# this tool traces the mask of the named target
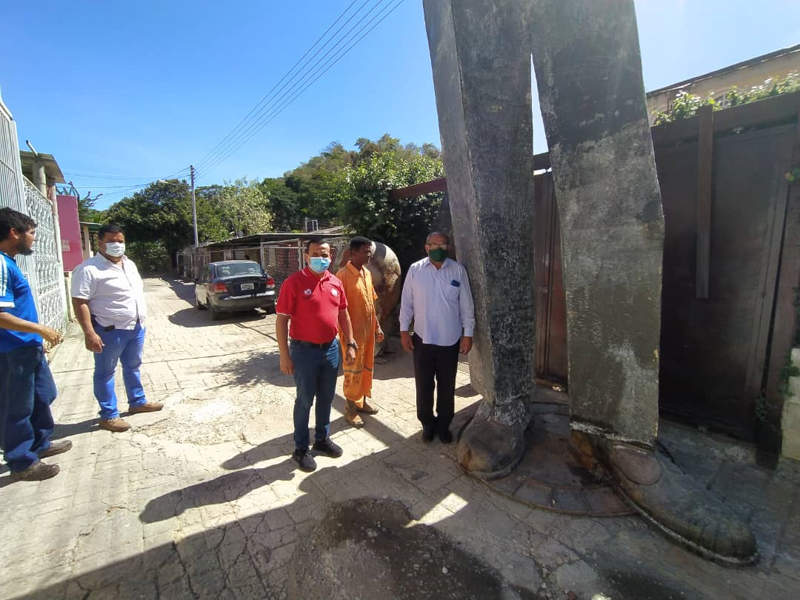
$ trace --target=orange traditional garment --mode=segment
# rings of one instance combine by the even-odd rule
[[[358,269],[350,261],[335,275],[342,282],[347,300],[347,306],[352,326],[354,339],[358,345],[356,360],[351,363],[343,362],[344,374],[344,395],[346,399],[355,403],[358,408],[363,408],[364,396],[371,396],[374,360],[375,335],[377,327],[377,317],[375,307],[376,294],[373,285],[370,271],[365,267]],[[339,333],[342,351],[347,352],[346,343],[340,329]]]

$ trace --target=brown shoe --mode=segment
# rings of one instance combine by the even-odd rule
[[[72,442],[69,440],[62,440],[60,441],[52,442],[50,446],[47,449],[39,451],[38,454],[39,458],[42,458],[51,456],[66,452],[72,448]]]
[[[130,429],[130,424],[121,418],[118,417],[110,419],[99,419],[99,428],[107,430],[113,432],[122,432],[126,431]]]
[[[364,422],[358,414],[356,404],[350,400],[346,400],[345,415],[345,419],[347,423],[354,427],[359,428],[364,426]]]
[[[39,481],[51,478],[58,474],[60,470],[59,465],[47,465],[41,461],[37,461],[24,470],[16,472],[12,472],[10,476],[13,481]]]
[[[129,407],[129,414],[132,414],[148,412],[154,412],[162,410],[164,404],[159,402],[153,402],[149,401],[142,404]]]
[[[360,413],[373,415],[378,413],[379,409],[373,406],[368,403],[368,398],[364,397],[363,401],[362,406],[357,408],[358,412]]]

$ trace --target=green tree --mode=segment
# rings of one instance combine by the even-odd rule
[[[258,184],[249,182],[245,179],[240,179],[231,184],[226,184],[216,197],[224,225],[236,235],[248,235],[270,231],[272,226],[272,218],[269,212],[267,199]]]
[[[192,242],[193,236],[190,189],[187,181],[171,180],[153,183],[130,197],[125,198],[114,204],[106,211],[106,221],[120,225],[125,230],[127,242],[133,243],[132,249],[136,250],[136,245],[145,242],[159,242],[172,261],[176,252]],[[132,253],[134,260],[145,258]],[[151,253],[149,246],[147,252]]]
[[[258,185],[266,199],[267,205],[273,219],[273,228],[277,231],[291,231],[298,230],[302,224],[303,216],[300,210],[297,194],[294,190],[287,186],[284,178],[266,178]]]
[[[436,219],[441,203],[441,193],[393,200],[388,197],[391,190],[440,178],[444,173],[442,161],[437,157],[431,157],[430,149],[424,150],[404,148],[397,143],[383,144],[388,150],[376,149],[368,144],[360,145],[369,155],[355,166],[346,168],[345,178],[348,186],[342,208],[342,219],[357,233],[385,243],[395,250],[404,269],[419,256],[425,237]]]

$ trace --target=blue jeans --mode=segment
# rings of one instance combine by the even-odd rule
[[[24,346],[8,352],[0,353],[0,446],[3,450],[5,459],[12,472],[22,471],[38,461],[37,452],[49,448],[54,425],[50,407],[58,392],[41,346]]]
[[[295,448],[306,452],[309,445],[309,431],[308,427],[311,407],[316,395],[315,424],[315,441],[322,441],[328,437],[330,430],[330,414],[340,362],[340,353],[338,341],[335,337],[329,348],[325,350],[306,346],[290,341],[290,355],[294,365],[294,376],[297,393],[293,411]]]
[[[104,343],[103,352],[94,354],[95,366],[93,381],[95,396],[100,406],[100,419],[118,418],[117,398],[114,387],[114,380],[117,363],[121,361],[124,381],[129,407],[133,407],[146,403],[145,395],[141,381],[140,370],[145,334],[145,329],[138,322],[134,330],[115,329],[105,332],[99,328],[94,329]]]

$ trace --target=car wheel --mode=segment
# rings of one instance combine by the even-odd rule
[[[209,303],[208,308],[211,318],[211,319],[215,321],[220,319],[222,317],[221,312],[217,310]]]

